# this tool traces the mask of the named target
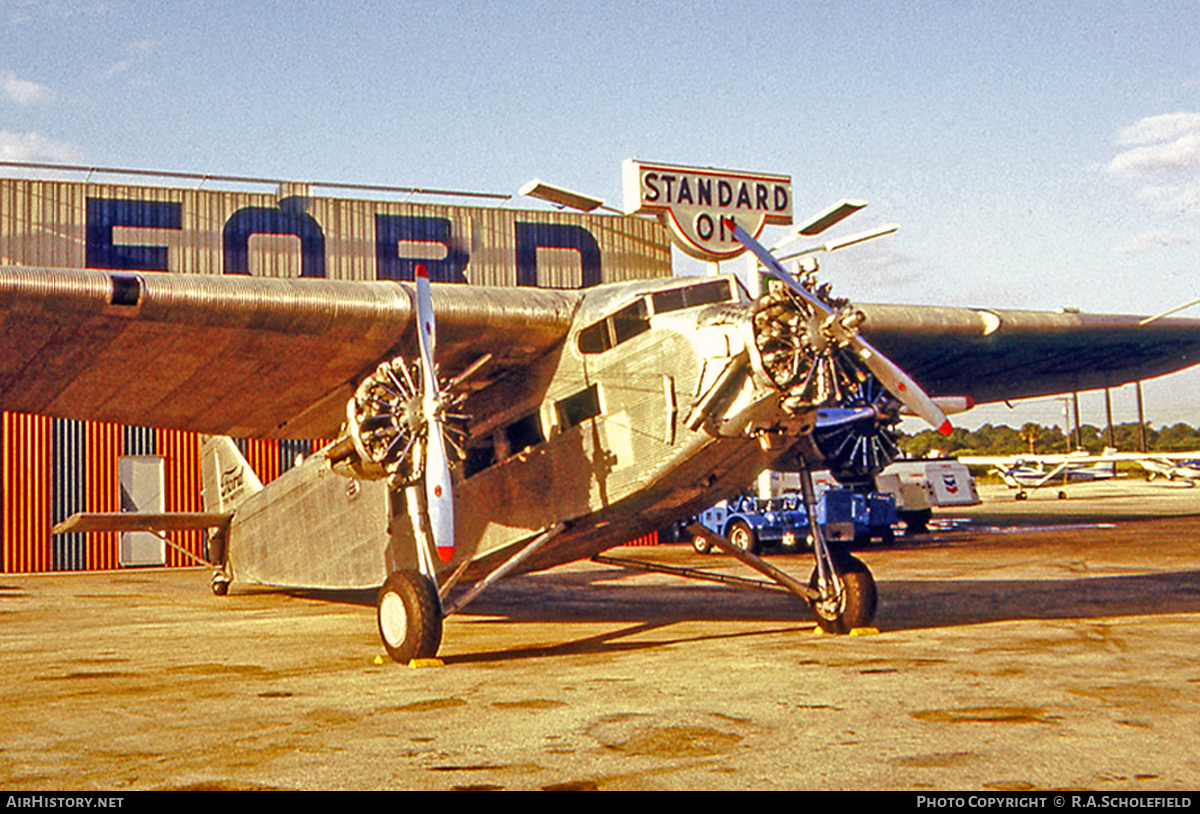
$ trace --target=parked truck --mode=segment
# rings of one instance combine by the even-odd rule
[[[701,513],[696,520],[705,528],[724,537],[741,549],[755,554],[775,547],[793,548],[811,546],[807,513],[799,495],[794,493],[766,499],[745,495],[722,501]],[[879,493],[857,494],[845,487],[818,484],[817,518],[827,539],[833,542],[867,544],[874,538],[888,543],[895,537],[891,526],[897,522],[896,503],[891,495]],[[700,534],[693,536],[692,544],[699,553],[708,553],[714,546],[710,539]]]

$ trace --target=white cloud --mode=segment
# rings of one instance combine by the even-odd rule
[[[1200,178],[1194,178],[1180,183],[1151,185],[1144,187],[1136,193],[1137,199],[1151,203],[1159,211],[1171,214],[1179,214],[1191,216],[1200,216]]]
[[[1110,171],[1118,174],[1145,177],[1156,177],[1177,173],[1188,173],[1200,170],[1200,113],[1180,112],[1145,118],[1120,131],[1116,140],[1119,145],[1134,145],[1115,156],[1107,166]]]
[[[1137,235],[1114,247],[1114,252],[1125,255],[1136,255],[1158,251],[1181,245],[1190,245],[1195,242],[1195,237],[1186,233],[1163,230],[1152,230]]]
[[[51,101],[54,97],[54,93],[50,88],[33,81],[20,78],[11,71],[0,71],[0,91],[11,101],[22,106]]]
[[[1164,141],[1170,141],[1200,130],[1200,113],[1178,112],[1144,118],[1120,131],[1117,138],[1117,144],[1145,144]]]
[[[12,133],[8,131],[0,130],[0,160],[11,161],[41,162],[46,161],[65,163],[82,161],[82,153],[75,147],[49,139],[35,133]]]

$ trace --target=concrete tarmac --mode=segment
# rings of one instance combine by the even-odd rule
[[[940,530],[859,553],[878,579],[881,602],[876,635],[819,636],[807,608],[788,597],[585,563],[504,581],[446,623],[441,667],[414,669],[387,661],[377,637],[372,596],[299,594],[235,584],[227,598],[210,595],[206,570],[0,576],[0,788],[11,790],[274,789],[786,789],[1186,791],[1200,786],[1200,491],[1134,481],[1083,487],[1061,502],[1048,492],[1019,503],[1000,488],[985,488],[983,506],[938,512]],[[616,550],[615,555],[753,575],[734,561],[676,545]],[[772,562],[807,580],[811,556],[773,555]]]

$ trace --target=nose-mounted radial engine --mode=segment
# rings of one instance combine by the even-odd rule
[[[818,424],[850,431],[839,444],[835,433],[826,436],[827,447],[817,452],[801,443],[792,448],[812,533],[816,567],[810,582],[810,600],[822,629],[845,632],[874,618],[876,602],[874,581],[864,563],[829,548],[820,529],[811,469],[820,463],[831,464],[826,450],[841,451],[855,448],[854,429],[883,426],[876,403],[884,396],[873,396],[873,379],[900,403],[946,434],[952,430],[944,413],[910,376],[877,350],[857,331],[865,317],[845,301],[832,298],[827,287],[813,289],[812,282],[801,282],[786,271],[771,253],[733,221],[726,222],[734,237],[752,252],[778,282],[761,301],[754,318],[755,346],[763,371],[784,394],[780,404],[789,411],[818,409]],[[821,420],[820,409],[839,411],[834,421]],[[867,405],[856,410],[855,399]]]
[[[818,420],[812,436],[821,459],[807,461],[826,468],[842,483],[853,484],[869,480],[899,455],[896,429],[901,405],[855,355],[850,345],[865,317],[846,300],[831,296],[829,284],[815,286],[810,273],[797,280],[814,300],[825,306],[823,310],[781,282],[772,281],[766,294],[759,299],[753,318],[755,346],[765,374],[783,394],[782,407],[792,413],[818,408]]]

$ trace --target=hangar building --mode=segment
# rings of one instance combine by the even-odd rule
[[[417,263],[425,264],[433,281],[467,284],[576,288],[609,282],[671,275],[670,238],[658,223],[634,218],[516,209],[505,195],[100,169],[53,167],[55,176],[86,173],[84,180],[43,180],[27,177],[0,177],[0,265],[131,270],[142,272],[308,277],[350,280],[412,280]],[[111,512],[135,507],[149,511],[200,511],[199,437],[192,433],[6,412],[0,416],[0,573],[110,569],[135,565],[193,566],[205,553],[200,532],[172,532],[172,547],[153,537],[104,533],[50,535],[50,527],[78,511]],[[240,439],[239,444],[264,483],[272,479],[329,439]],[[21,175],[50,166],[4,164],[9,171]],[[5,330],[3,295],[0,291],[0,330]],[[342,197],[318,197],[313,190],[329,190]],[[0,359],[0,400],[4,389],[4,361]]]

